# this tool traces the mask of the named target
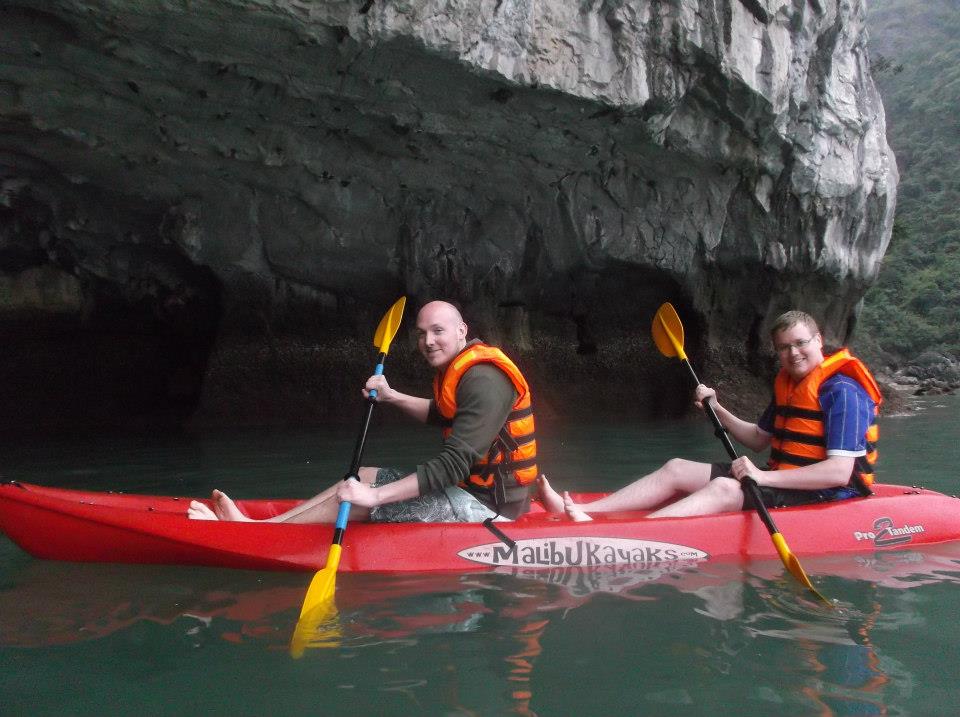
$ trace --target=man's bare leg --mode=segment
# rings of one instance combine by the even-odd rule
[[[588,513],[609,512],[648,509],[662,504],[678,494],[688,494],[693,493],[710,483],[711,465],[682,459],[676,458],[669,461],[656,471],[632,482],[614,493],[589,503],[575,505],[581,511]],[[562,496],[554,490],[544,476],[540,479],[540,495],[545,508],[551,512],[567,512]]]
[[[329,487],[319,494],[299,504],[290,510],[260,522],[321,523],[331,523],[335,521],[339,510],[339,501],[335,500],[339,482]],[[198,501],[192,501],[188,510],[188,516],[193,519],[207,520],[252,521],[249,517],[242,513],[234,501],[218,489],[212,492],[213,509]],[[374,467],[362,467],[358,476],[363,483],[372,484],[375,480],[378,468]],[[352,505],[350,516],[352,520],[367,520],[370,510]]]
[[[743,506],[743,492],[739,481],[725,477],[718,477],[699,490],[647,516],[649,518],[674,517],[682,517],[714,514],[724,512],[741,510]]]

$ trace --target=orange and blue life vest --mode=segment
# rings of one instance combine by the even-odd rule
[[[469,476],[459,483],[460,487],[474,491],[492,492],[496,505],[523,499],[527,494],[527,487],[538,477],[535,425],[529,385],[517,366],[499,349],[479,342],[474,342],[465,347],[451,362],[444,372],[434,378],[434,400],[441,418],[443,437],[447,438],[451,433],[453,419],[457,411],[456,391],[460,381],[467,370],[479,363],[489,363],[501,370],[510,380],[517,395],[504,424],[485,456],[471,467]]]
[[[874,403],[873,415],[865,432],[866,454],[856,458],[851,483],[864,495],[870,494],[869,486],[874,482],[874,467],[878,454],[877,450],[878,430],[876,419],[883,399],[875,379],[865,365],[844,348],[826,357],[822,363],[796,383],[785,369],[779,372],[774,385],[774,428],[768,465],[772,469],[790,469],[814,464],[827,458],[824,416],[819,400],[819,391],[824,381],[839,373],[851,377],[861,385]]]

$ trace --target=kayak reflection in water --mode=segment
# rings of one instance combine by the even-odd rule
[[[392,405],[421,422],[438,424],[443,430],[444,442],[440,454],[420,465],[411,474],[394,468],[361,467],[355,480],[343,480],[285,513],[266,519],[273,522],[334,523],[341,501],[351,502],[350,519],[383,522],[480,522],[487,519],[513,519],[529,510],[530,491],[537,474],[533,413],[529,386],[518,368],[500,350],[467,337],[468,328],[456,306],[436,300],[425,305],[418,313],[416,325],[419,352],[436,372],[433,399],[412,396],[391,388],[383,374],[370,377],[363,389],[364,398]],[[219,490],[213,491],[210,503],[191,501],[188,517],[203,520],[250,521],[233,500]]]
[[[845,349],[825,355],[819,328],[812,316],[800,311],[789,311],[776,318],[770,333],[781,367],[774,384],[774,398],[755,424],[744,421],[717,403],[715,390],[701,384],[696,387],[695,403],[699,409],[708,401],[716,412],[725,430],[743,445],[756,453],[771,447],[768,470],[760,470],[744,455],[731,462],[709,464],[674,458],[654,472],[597,501],[577,505],[566,492],[561,496],[544,477],[539,482],[541,500],[549,512],[565,513],[575,521],[591,520],[590,513],[660,508],[647,517],[674,517],[704,515],[753,508],[751,497],[742,490],[739,481],[748,476],[757,482],[765,507],[782,507],[832,501],[870,494],[876,451],[876,414],[882,398],[870,371]],[[684,497],[671,503],[678,494]]]

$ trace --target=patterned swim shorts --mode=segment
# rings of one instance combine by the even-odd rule
[[[370,522],[481,522],[487,518],[493,518],[497,514],[468,492],[453,485],[442,492],[436,491],[407,500],[377,506],[370,510]],[[379,468],[373,485],[376,487],[402,479],[407,473],[398,469],[390,468]]]

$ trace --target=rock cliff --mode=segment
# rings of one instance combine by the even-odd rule
[[[688,322],[688,350],[710,367],[735,357],[755,367],[764,365],[768,322],[784,308],[800,306],[823,318],[827,340],[843,341],[854,328],[857,303],[875,277],[891,233],[897,175],[867,57],[863,0],[326,0],[4,0],[0,16],[0,319],[9,331],[4,364],[22,378],[3,398],[17,402],[50,373],[63,376],[63,345],[83,356],[62,386],[101,379],[85,403],[119,385],[135,386],[105,405],[154,403],[184,414],[195,408],[212,365],[228,371],[230,350],[282,365],[283,336],[300,336],[288,346],[338,349],[337,341],[363,340],[397,295],[458,300],[484,335],[521,353],[566,352],[562,362],[604,360],[611,376],[622,372],[624,351],[656,355],[645,336],[658,303],[671,299]],[[222,375],[212,383],[231,391]]]

